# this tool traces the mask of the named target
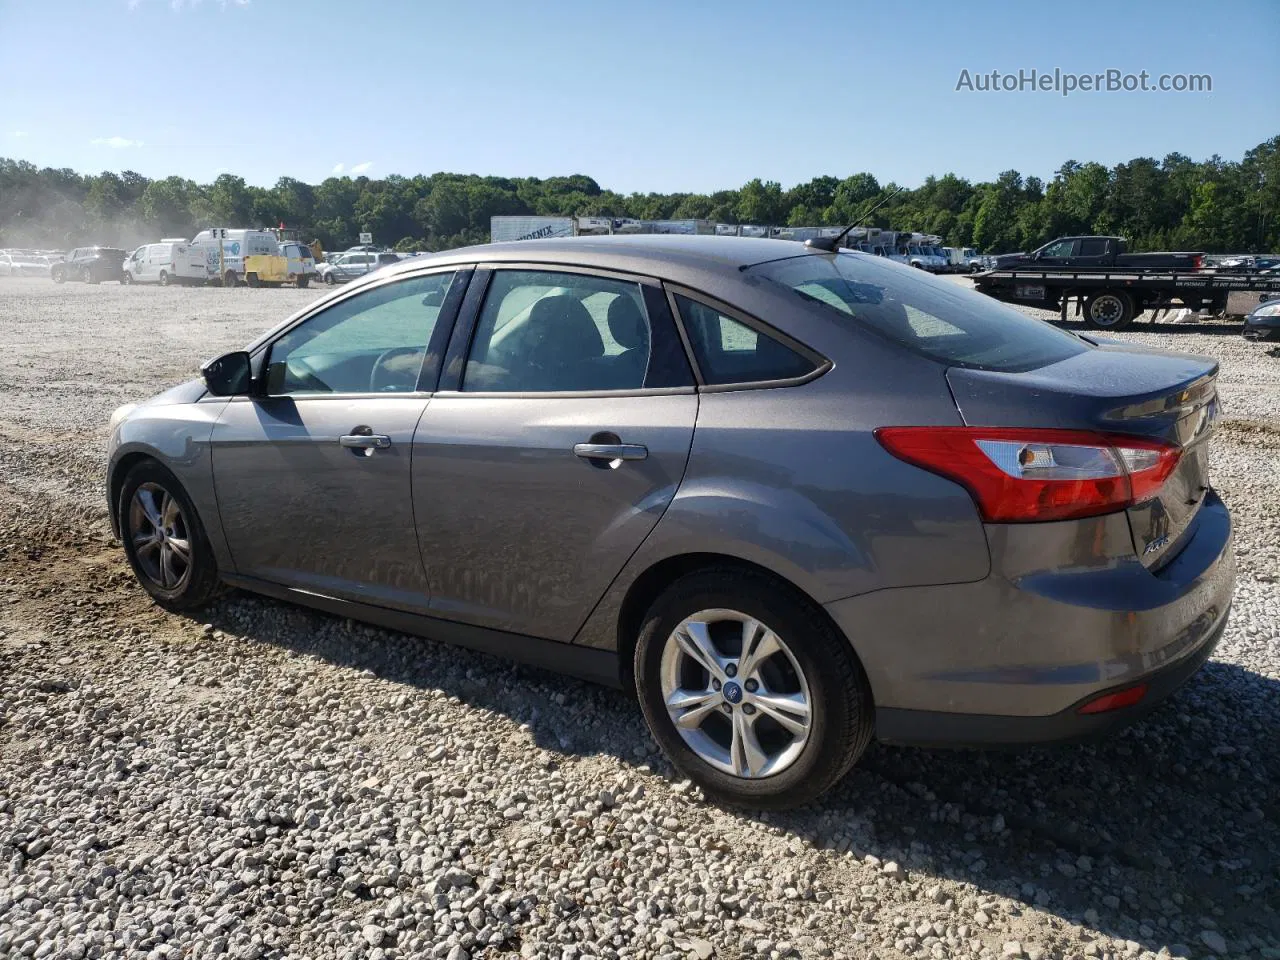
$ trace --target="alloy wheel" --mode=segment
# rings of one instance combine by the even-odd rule
[[[176,591],[183,587],[191,575],[192,555],[190,528],[179,501],[159,484],[150,481],[139,486],[130,502],[128,529],[138,566],[143,574],[156,585],[167,591]]]
[[[716,769],[748,780],[779,774],[795,762],[809,740],[813,719],[813,704],[808,683],[794,654],[779,635],[754,617],[729,609],[710,609],[697,612],[677,625],[665,642],[660,665],[661,690],[668,714],[683,740],[698,757]]]

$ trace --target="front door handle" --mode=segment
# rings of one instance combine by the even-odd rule
[[[646,446],[638,444],[614,443],[579,443],[574,446],[573,451],[575,455],[581,458],[591,460],[616,461],[633,461],[646,459],[649,453]]]

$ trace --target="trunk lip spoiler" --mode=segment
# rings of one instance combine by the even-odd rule
[[[1132,420],[1166,416],[1170,414],[1187,415],[1208,405],[1217,408],[1217,394],[1216,381],[1219,371],[1216,364],[1212,371],[1197,378],[1174,392],[1162,394],[1149,399],[1123,405],[1103,413],[1104,418],[1110,420]]]

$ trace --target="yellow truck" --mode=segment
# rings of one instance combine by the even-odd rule
[[[316,273],[316,265],[312,250],[308,245],[296,240],[280,241],[278,254],[257,254],[244,257],[244,273],[245,281],[249,287],[295,285],[299,288],[306,288]]]

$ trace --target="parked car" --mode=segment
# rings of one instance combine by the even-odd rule
[[[1243,330],[1243,336],[1248,339],[1257,341],[1268,340],[1280,340],[1280,299],[1271,299],[1261,303],[1246,317]]]
[[[337,290],[247,346],[209,362],[198,379],[111,416],[107,484],[110,513],[136,577],[159,604],[183,610],[208,602],[220,583],[635,689],[653,735],[675,765],[714,798],[768,807],[806,802],[839,780],[872,739],[925,744],[1026,744],[1100,733],[1142,716],[1193,674],[1210,654],[1225,626],[1235,579],[1230,517],[1207,475],[1219,368],[1210,359],[1094,342],[882,257],[821,251],[788,241],[699,236],[623,236],[494,244],[412,259]]]
[[[400,255],[390,252],[356,252],[342,254],[319,265],[317,269],[317,276],[327,284],[343,283],[360,277],[386,266],[397,263],[401,260]]]
[[[68,280],[76,280],[88,283],[97,283],[105,281],[123,281],[123,263],[127,254],[123,249],[94,246],[78,248],[71,251],[66,260],[52,265],[50,274],[55,283],[62,283]]]
[[[1176,252],[1126,253],[1126,240],[1120,237],[1084,236],[1060,238],[1030,253],[1010,253],[996,257],[995,269],[1042,268],[1104,269],[1183,271],[1196,271],[1204,266],[1204,254],[1197,252]]]
[[[181,282],[177,266],[187,254],[188,242],[181,239],[171,240],[140,246],[124,261],[122,283],[155,283],[165,287],[174,282]]]
[[[27,276],[32,277],[50,277],[50,265],[41,258],[36,256],[14,253],[1,253],[0,258],[0,276],[9,277]]]

